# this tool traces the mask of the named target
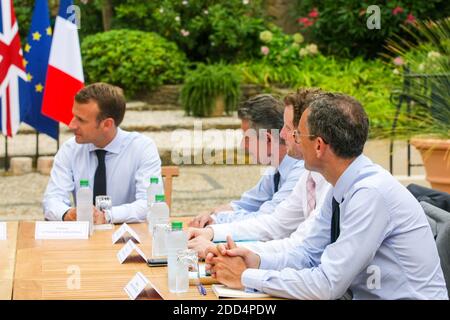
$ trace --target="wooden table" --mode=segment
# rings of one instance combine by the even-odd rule
[[[16,250],[18,227],[18,222],[7,222],[7,240],[0,240],[0,300],[10,300],[12,297],[13,288],[14,270],[16,254]]]
[[[216,299],[215,295],[211,290],[211,286],[205,286],[208,292],[207,296],[201,296],[194,285],[189,288],[189,292],[181,294],[173,294],[169,292],[167,284],[167,267],[148,267],[142,259],[132,259],[120,264],[115,256],[125,243],[112,244],[111,236],[114,230],[95,231],[92,237],[88,240],[34,240],[35,222],[20,222],[18,234],[16,265],[14,280],[14,299],[129,299],[123,289],[136,273],[140,271],[149,279],[153,289],[147,289],[142,298],[151,299]],[[151,256],[151,237],[148,232],[146,224],[129,224],[140,236],[142,242],[139,246],[147,256]],[[187,221],[191,218],[179,219],[175,218],[177,220]]]

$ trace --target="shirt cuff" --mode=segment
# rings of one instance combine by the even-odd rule
[[[258,291],[263,292],[263,284],[265,280],[267,272],[269,272],[267,270],[253,269],[247,269],[242,273],[241,278],[241,282],[243,286],[247,289],[249,288],[254,289]]]
[[[228,225],[229,224],[212,224],[208,226],[208,227],[212,228],[214,233],[212,241],[226,241],[227,234],[232,236],[232,232],[230,232]]]
[[[123,206],[115,206],[117,207],[112,207],[111,214],[111,223],[117,224],[118,223],[122,223],[126,221],[128,217],[127,208]]]
[[[276,261],[277,261],[276,257],[273,253],[261,251],[263,252],[257,254],[260,256],[260,264],[259,269],[264,270],[278,270]]]
[[[68,205],[62,202],[55,202],[52,209],[48,211],[46,215],[46,219],[56,221],[63,221],[62,219],[65,212],[72,208]]]

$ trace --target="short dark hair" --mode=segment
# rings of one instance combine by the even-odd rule
[[[283,120],[284,106],[281,100],[269,94],[259,94],[248,99],[241,104],[238,110],[238,117],[242,120],[248,120],[250,124],[250,127],[257,131],[261,129],[272,130],[277,130],[278,135],[283,126]],[[284,140],[280,138],[280,142],[284,144]]]
[[[289,105],[293,106],[294,112],[293,122],[294,128],[297,128],[302,114],[316,96],[324,92],[319,88],[300,88],[296,91],[298,92],[290,93],[284,98],[284,102],[285,106],[289,106]]]
[[[309,129],[309,134],[321,137],[332,149],[337,156],[343,158],[350,158],[358,156],[363,152],[364,145],[368,137],[369,121],[366,113],[363,107],[357,100],[350,96],[338,93],[323,93],[316,97],[311,103],[309,107],[310,112],[307,120],[307,124]]]
[[[98,83],[94,83],[83,88],[76,94],[75,99],[76,103],[88,103],[91,101],[95,101],[99,108],[99,113],[97,117],[98,122],[107,118],[112,118],[114,121],[116,126],[119,126],[124,117],[126,106],[126,102],[122,88],[105,83]]]

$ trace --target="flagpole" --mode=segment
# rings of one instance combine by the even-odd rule
[[[5,162],[4,166],[5,168],[5,172],[9,170],[8,155],[8,136],[5,136]]]
[[[60,142],[60,134],[59,123],[58,121],[57,130],[57,151],[59,150]]]
[[[35,164],[34,164],[37,169],[37,165],[39,154],[39,133],[40,132],[36,131],[36,149],[35,160]]]

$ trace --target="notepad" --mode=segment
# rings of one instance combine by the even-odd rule
[[[250,298],[248,299],[257,298],[263,298],[270,297],[270,295],[260,292],[247,292],[243,290],[231,289],[224,285],[213,284],[212,287],[213,292],[215,293],[218,298]]]

